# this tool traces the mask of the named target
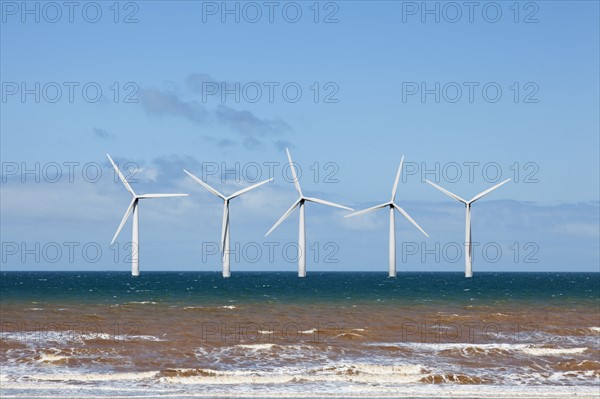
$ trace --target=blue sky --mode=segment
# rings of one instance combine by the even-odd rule
[[[1,131],[2,185],[1,194],[2,270],[128,270],[125,247],[132,229],[128,223],[116,247],[108,245],[130,200],[124,187],[115,180],[104,153],[110,153],[121,165],[129,162],[136,192],[190,192],[190,198],[145,201],[140,205],[141,270],[220,270],[219,256],[207,254],[220,235],[221,203],[182,173],[182,167],[201,175],[226,194],[257,181],[256,170],[266,179],[272,170],[275,182],[231,202],[232,243],[244,254],[232,261],[232,270],[295,270],[297,264],[283,251],[297,240],[297,214],[291,217],[266,239],[264,234],[296,198],[293,185],[284,175],[286,145],[302,169],[301,185],[306,193],[360,209],[388,200],[400,157],[405,154],[405,170],[397,199],[430,235],[429,240],[397,215],[398,270],[463,270],[463,258],[451,253],[464,238],[464,208],[424,183],[425,177],[467,198],[508,177],[513,180],[473,206],[473,239],[476,243],[474,271],[598,271],[600,259],[599,60],[599,5],[595,1],[481,2],[471,11],[461,2],[427,2],[428,14],[420,2],[275,2],[271,22],[264,2],[228,2],[226,6],[240,15],[224,13],[222,2],[178,1],[119,2],[118,16],[113,2],[79,2],[70,15],[63,3],[1,1]],[[345,212],[311,204],[307,205],[308,270],[387,270],[387,212],[344,220]],[[234,169],[238,171],[222,180],[223,169]],[[101,248],[102,257],[81,253]],[[231,91],[222,98],[222,87]]]

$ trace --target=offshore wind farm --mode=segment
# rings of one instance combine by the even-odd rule
[[[352,208],[317,198],[303,196],[296,168],[288,148],[285,148],[289,167],[291,171],[294,185],[299,197],[271,228],[264,236],[269,235],[298,208],[299,212],[298,261],[298,277],[306,277],[306,251],[305,202],[311,202],[351,211]],[[405,156],[402,155],[393,185],[390,201],[346,215],[345,217],[351,217],[368,213],[384,208],[389,208],[389,264],[388,275],[391,279],[396,277],[396,249],[395,226],[395,211],[397,211],[427,237],[430,237],[423,228],[402,208],[395,201]],[[222,261],[222,274],[225,279],[231,276],[230,270],[229,205],[230,200],[265,184],[272,182],[273,178],[252,185],[237,191],[229,196],[224,195],[188,171],[183,169],[185,173],[211,193],[222,200],[224,204],[220,245]],[[131,213],[133,213],[132,264],[132,276],[139,276],[139,260],[138,256],[139,242],[137,204],[139,199],[189,196],[186,194],[149,194],[137,195],[133,190],[108,153],[107,156],[127,190],[133,195],[133,199],[124,216],[110,244],[113,244]],[[435,184],[428,180],[426,182],[450,197],[464,204],[466,208],[465,259],[465,277],[470,279],[473,275],[472,267],[471,204],[511,180],[507,179],[478,194],[468,201]]]
[[[262,1],[34,1],[1,0],[0,17],[0,398],[21,399],[446,399],[600,399],[600,1]]]

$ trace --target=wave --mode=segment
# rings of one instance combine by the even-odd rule
[[[567,360],[569,361],[558,362],[555,366],[556,369],[563,371],[591,371],[596,373],[596,375],[600,375],[600,361],[594,360],[584,360],[580,361],[574,360]]]
[[[489,384],[494,382],[492,379],[475,376],[471,376],[463,374],[458,374],[449,373],[445,374],[436,374],[427,376],[423,378],[419,381],[425,383],[438,384]]]
[[[363,337],[365,336],[357,333],[347,332],[343,332],[332,337],[332,338],[336,338],[353,339],[359,337]]]
[[[149,372],[132,372],[110,373],[67,373],[45,374],[40,374],[29,377],[39,381],[60,381],[83,382],[106,381],[137,381],[151,379],[156,379],[157,373],[153,371]]]
[[[72,371],[61,367],[45,367],[34,370],[28,369],[25,379],[6,375],[7,371],[5,367],[0,375],[4,393],[8,389],[56,392],[66,393],[69,389],[77,398],[110,396],[124,398],[127,394],[116,395],[121,390],[133,391],[143,389],[146,395],[155,390],[157,397],[162,393],[177,393],[177,397],[199,396],[206,397],[265,397],[266,392],[273,397],[374,397],[446,397],[450,388],[456,397],[473,398],[529,398],[533,397],[560,398],[576,395],[581,398],[597,398],[597,386],[591,387],[598,381],[598,362],[587,361],[579,362],[569,360],[559,364],[560,372],[539,372],[521,373],[514,369],[488,375],[480,374],[478,370],[461,369],[452,371],[444,370],[444,366],[430,367],[424,364],[403,362],[397,359],[389,364],[378,364],[370,362],[341,362],[325,364],[321,366],[284,366],[269,370],[254,366],[248,369],[218,369],[211,367],[183,368],[169,368],[147,371],[127,372]],[[577,386],[563,386],[568,375],[577,375],[576,380],[587,378],[587,385]],[[39,361],[60,362],[50,354]]]
[[[268,350],[274,347],[275,345],[276,344],[269,343],[263,344],[265,343],[261,344],[243,344],[235,345],[240,348],[254,350],[254,351],[259,350]]]
[[[163,339],[150,335],[115,335],[107,333],[96,333],[76,331],[71,330],[57,331],[48,330],[50,331],[31,331],[9,332],[0,332],[0,340],[10,341],[33,345],[39,344],[44,345],[52,343],[62,344],[75,343],[84,343],[88,341],[127,341],[131,342],[146,341],[164,341]]]
[[[169,369],[159,372],[157,376],[161,381],[169,383],[194,384],[231,384],[235,385],[250,384],[276,384],[310,382],[331,383],[341,382],[346,383],[352,382],[367,383],[419,383],[426,371],[423,365],[393,365],[389,366],[370,364],[341,364],[315,368],[304,369],[298,368],[282,368],[277,371],[239,370],[189,369]]]
[[[561,347],[551,347],[547,345],[519,344],[500,343],[488,344],[458,343],[388,343],[382,342],[380,343],[365,343],[366,346],[373,346],[383,348],[395,348],[399,350],[409,350],[413,352],[435,352],[443,354],[459,354],[463,356],[483,355],[504,354],[508,354],[517,352],[526,354],[532,356],[555,356],[581,354],[590,348],[584,347],[567,348]]]
[[[41,353],[35,360],[40,363],[65,363],[68,361],[69,357],[67,356],[63,356],[51,353]]]
[[[556,356],[565,355],[580,354],[586,351],[589,348],[559,348],[537,347],[527,347],[520,350],[529,355],[536,356]]]

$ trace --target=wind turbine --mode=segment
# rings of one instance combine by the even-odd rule
[[[229,214],[229,204],[230,200],[249,191],[274,180],[272,178],[245,188],[234,193],[228,197],[218,191],[183,168],[184,172],[211,193],[216,196],[222,199],[224,203],[221,241],[222,259],[223,269],[222,273],[224,278],[230,277],[230,256],[229,249],[230,245]]]
[[[298,260],[298,277],[306,277],[306,251],[305,214],[304,207],[306,202],[312,202],[353,211],[353,209],[348,207],[320,199],[311,197],[305,197],[302,192],[296,172],[289,150],[286,147],[286,151],[293,177],[296,190],[298,191],[299,197],[292,205],[264,236],[266,237],[292,213],[296,207],[299,207],[299,219]]]
[[[138,204],[140,199],[174,197],[179,197],[188,196],[188,194],[136,194],[123,175],[108,153],[107,156],[113,167],[127,190],[133,197],[129,205],[111,242],[111,246],[115,241],[122,229],[129,216],[133,213],[132,232],[132,276],[139,276],[139,223]]]
[[[396,251],[395,228],[395,214],[394,209],[398,210],[400,213],[427,237],[429,237],[427,233],[414,221],[406,211],[395,203],[395,198],[404,160],[404,156],[402,156],[393,187],[391,195],[391,200],[385,203],[368,208],[345,216],[346,217],[351,217],[371,212],[383,208],[389,207],[389,216],[390,220],[389,231],[389,278],[396,278]]]
[[[472,271],[472,247],[471,224],[471,204],[511,180],[510,178],[478,194],[468,201],[428,180],[425,181],[448,196],[464,204],[466,208],[466,219],[465,242],[465,278],[471,278],[473,274]]]

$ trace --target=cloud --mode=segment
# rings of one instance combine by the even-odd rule
[[[102,139],[110,139],[114,138],[114,136],[104,129],[100,128],[93,128],[92,130],[92,134],[96,137]]]
[[[207,74],[203,73],[193,73],[185,79],[185,83],[188,88],[192,91],[199,94],[203,94],[203,84],[208,83],[214,83],[220,85],[228,82],[221,81],[217,81]]]
[[[554,225],[550,232],[557,234],[573,236],[579,236],[583,238],[587,237],[596,238],[596,239],[600,238],[600,230],[598,226],[593,224],[578,222],[572,223],[566,222]]]
[[[355,217],[348,218],[344,217],[342,220],[343,226],[349,230],[362,231],[384,231],[388,224],[383,222],[387,222],[387,219],[383,216],[388,216],[390,211],[386,208],[376,213],[370,213]]]
[[[250,137],[246,137],[243,141],[243,145],[246,149],[250,150],[254,150],[259,148],[262,147],[262,142],[254,138],[249,136]]]
[[[225,105],[218,105],[215,115],[218,121],[232,128],[232,129],[245,136],[258,136],[279,135],[292,131],[291,127],[284,121],[280,119],[271,120],[267,119],[262,119],[258,117],[251,112],[247,111],[239,111]]]
[[[219,138],[211,136],[202,136],[203,139],[216,145],[220,148],[225,148],[232,147],[237,145],[237,142],[234,141],[226,138]]]
[[[205,126],[215,123],[228,128],[237,134],[243,137],[240,144],[249,150],[255,150],[263,147],[263,141],[268,138],[272,140],[277,137],[293,131],[292,127],[285,121],[279,118],[270,119],[260,117],[248,110],[238,110],[224,104],[220,104],[214,109],[207,108],[204,104],[194,100],[184,100],[181,94],[174,90],[163,90],[154,88],[140,90],[140,103],[146,113],[150,115],[161,116],[167,116],[186,119],[199,126]],[[189,75],[185,82],[188,89],[197,94],[202,92],[202,86],[204,82],[213,82],[221,84],[206,74],[199,73]],[[239,141],[229,138],[223,138],[211,136],[203,136],[204,139],[222,148],[236,145]],[[285,146],[292,147],[290,142],[279,139],[273,143],[279,150]]]
[[[194,101],[188,102],[182,100],[176,94],[152,88],[146,89],[140,91],[140,102],[146,113],[153,115],[181,117],[185,118],[197,124],[205,125],[210,122],[211,118],[210,112],[205,109],[202,105]]]

